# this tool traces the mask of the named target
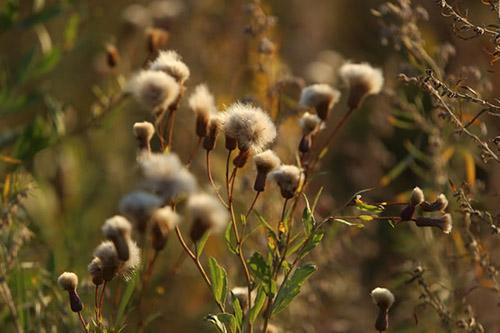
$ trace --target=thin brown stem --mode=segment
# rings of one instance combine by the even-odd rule
[[[96,323],[99,327],[100,326],[99,317],[99,285],[96,285],[95,288],[95,309]]]
[[[212,291],[211,287],[211,283],[209,278],[199,259],[189,247],[185,241],[182,235],[181,231],[179,227],[175,227],[177,237],[181,245],[190,258],[192,259],[195,264],[195,265],[202,276],[203,279],[207,285],[210,291]],[[224,305],[222,304],[218,301],[214,299],[217,305],[222,312],[224,312]]]
[[[166,144],[164,150],[168,150],[171,149],[172,142],[173,138],[173,126],[175,122],[176,109],[178,109],[175,107],[170,107],[168,110],[168,115],[166,127],[167,127],[167,139]]]
[[[101,292],[99,303],[99,319],[98,323],[101,324],[102,322],[103,309],[105,290],[107,285],[107,281],[104,281],[103,286]]]
[[[213,179],[211,170],[210,155],[210,151],[207,150],[206,153],[206,163],[207,175],[210,182],[216,194],[223,205],[227,208],[229,208],[227,203],[225,201],[220,193],[218,188]]]
[[[87,327],[87,325],[83,317],[81,312],[78,312],[78,316],[81,323],[83,327],[85,332],[88,333],[89,333],[89,331]]]
[[[259,197],[261,192],[259,191],[260,192],[256,192],[256,194],[245,216],[246,221],[253,210],[256,203]]]
[[[229,199],[229,170],[230,160],[232,152],[233,151],[229,150],[227,155],[225,169],[225,180],[227,195]]]

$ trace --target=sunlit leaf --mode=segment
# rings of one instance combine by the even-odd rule
[[[276,314],[280,312],[285,309],[294,298],[299,294],[301,287],[306,280],[316,271],[316,266],[312,264],[305,264],[297,269],[288,280],[285,281],[281,289],[278,293],[273,304],[272,314]]]
[[[221,304],[224,304],[225,302],[228,290],[226,289],[228,288],[227,275],[225,269],[219,265],[215,258],[211,257],[208,260],[209,273],[211,284],[212,291],[215,299]]]

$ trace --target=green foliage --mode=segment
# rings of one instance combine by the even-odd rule
[[[295,270],[289,279],[285,281],[283,285],[280,289],[273,304],[273,308],[272,313],[277,314],[285,309],[289,304],[300,292],[301,287],[306,280],[316,271],[316,266],[312,264],[304,264]]]
[[[227,274],[224,268],[218,264],[215,258],[211,257],[208,260],[208,264],[211,284],[212,290],[214,297],[218,303],[223,304],[225,303],[228,291],[228,287]]]

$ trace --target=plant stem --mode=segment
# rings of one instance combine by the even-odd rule
[[[166,127],[167,127],[167,139],[166,144],[164,150],[168,150],[171,149],[172,142],[173,138],[173,127],[175,120],[176,111],[177,107],[172,107],[171,105],[168,110],[168,115]]]
[[[245,219],[248,219],[249,216],[253,210],[256,203],[258,199],[261,192],[256,192],[256,194],[247,212],[245,216]]]
[[[102,322],[103,306],[104,302],[104,298],[105,290],[107,285],[107,281],[104,281],[103,286],[101,292],[99,303],[99,324],[103,323]]]
[[[219,190],[214,181],[212,176],[211,169],[210,157],[210,153],[207,149],[206,154],[206,161],[207,175],[210,182],[216,194],[223,205],[227,208],[229,208],[228,205],[222,197],[222,196],[219,191]]]
[[[87,327],[86,323],[81,313],[82,312],[78,312],[78,316],[81,323],[83,327],[85,332],[88,333],[89,333],[89,331]]]
[[[181,231],[178,226],[175,228],[177,237],[181,245],[190,258],[192,259],[195,264],[195,265],[202,276],[210,291],[212,292],[211,284],[210,280],[199,259],[188,246],[183,237]],[[218,301],[214,299],[217,305],[222,312],[224,312],[224,305],[222,304]]]
[[[96,322],[100,327],[99,314],[99,287],[97,284],[95,287],[95,308]]]

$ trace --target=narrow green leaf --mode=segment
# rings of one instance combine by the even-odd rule
[[[271,267],[260,253],[256,252],[248,259],[248,266],[253,276],[262,282],[263,288],[264,286],[267,295],[271,290],[270,289],[272,277],[271,279]]]
[[[339,218],[335,219],[334,218],[334,222],[338,222],[349,226],[360,228],[364,228],[364,225],[360,223],[349,222],[349,221],[342,219],[337,219]]]
[[[232,239],[233,235],[232,228],[230,223],[229,222],[224,233],[224,237],[226,244],[227,248],[229,249],[231,253],[236,254],[237,254],[236,249],[235,241]]]
[[[211,257],[208,260],[209,272],[211,283],[212,291],[215,298],[219,303],[224,304],[226,299],[228,282],[227,281],[227,274],[224,268],[218,264],[215,258]]]
[[[205,317],[205,320],[214,325],[217,329],[218,333],[228,333],[227,330],[227,329],[224,324],[219,318],[220,315],[215,315],[209,314],[209,315]]]
[[[300,253],[300,257],[302,258],[304,257],[316,247],[319,245],[324,236],[324,232],[322,231],[318,231],[313,235],[312,235],[304,246]]]
[[[278,293],[275,300],[273,305],[272,314],[276,314],[280,312],[285,309],[294,298],[299,294],[301,287],[306,280],[312,273],[316,271],[316,266],[312,264],[305,264],[297,269],[288,280],[284,281],[284,285]]]
[[[257,293],[254,304],[251,310],[250,309],[249,318],[249,319],[252,324],[256,320],[260,313],[264,305],[266,298],[266,294],[263,287],[259,287]]]
[[[205,246],[208,239],[210,235],[210,232],[205,232],[201,239],[196,243],[196,256],[199,258],[203,252]]]
[[[124,316],[126,308],[130,301],[136,286],[138,273],[134,273],[132,278],[128,281],[126,288],[122,296],[118,309],[117,315],[115,321],[115,327],[119,327],[122,323],[122,320]]]
[[[234,313],[236,325],[236,329],[239,333],[240,332],[242,331],[243,321],[243,311],[241,307],[240,303],[237,297],[233,295],[232,300],[232,305]]]

